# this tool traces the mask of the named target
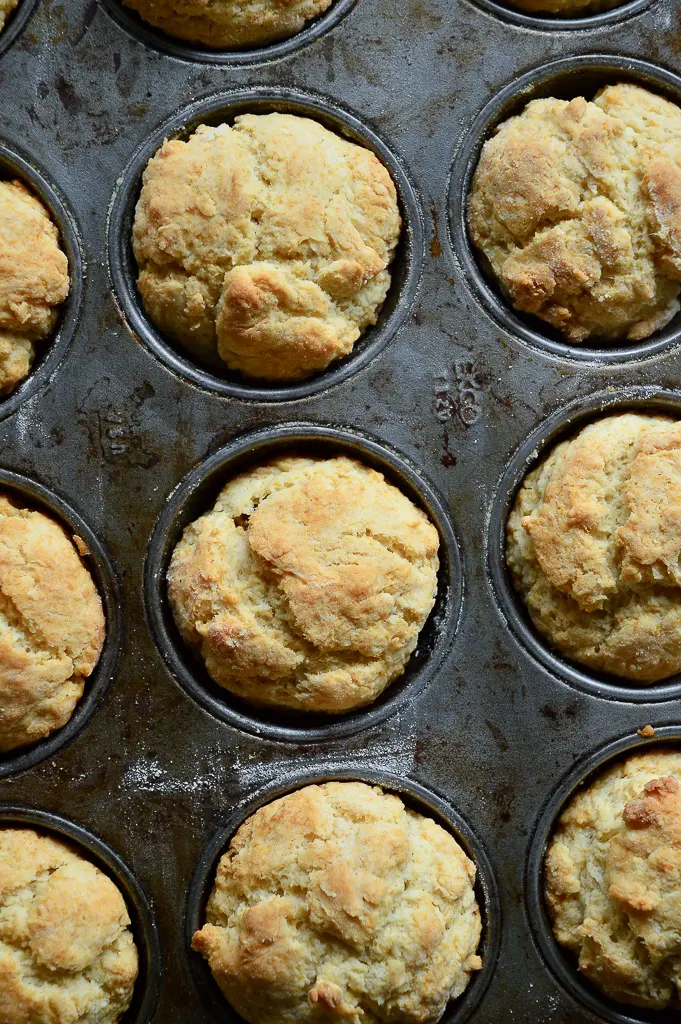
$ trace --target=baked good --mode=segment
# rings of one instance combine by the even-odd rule
[[[146,167],[133,227],[133,248],[139,268],[138,289],[148,314],[164,334],[210,365],[239,371],[249,377],[273,381],[302,380],[349,352],[365,328],[375,322],[390,285],[389,266],[399,237],[400,220],[394,184],[387,170],[370,151],[335,134],[312,119],[274,113],[238,116],[234,125],[200,126],[188,140],[167,140]]]
[[[0,0],[0,31],[4,28],[8,18],[18,5],[18,0]]]
[[[591,103],[580,96],[572,100],[541,99],[530,102],[520,115],[503,122],[484,146],[471,191],[468,214],[471,239],[516,309],[538,316],[562,332],[571,343],[641,341],[666,324],[678,312],[681,269],[681,108],[637,85],[622,83],[602,89]]]
[[[509,5],[529,14],[546,15],[556,15],[566,18],[579,18],[613,9],[622,5],[627,0],[508,0]]]
[[[115,884],[94,865],[60,841],[29,829],[0,827],[0,1021],[4,1024],[116,1024],[130,1004],[138,971],[138,956],[124,899]]]
[[[301,31],[308,22],[324,13],[333,0],[214,0],[123,0],[124,5],[133,9],[147,22],[170,35],[191,43],[218,50],[226,50],[260,46],[287,38]]]
[[[0,181],[0,394],[10,393],[28,374],[34,357],[35,344],[45,339],[55,326],[59,310],[69,291],[68,261],[60,247],[58,230],[45,207],[20,181]]]
[[[507,562],[515,585],[540,633],[563,654],[576,662],[642,684],[650,684],[681,671],[681,570],[678,563],[681,544],[681,423],[655,414],[623,413],[609,416],[580,429],[573,437],[557,445],[526,478],[520,489],[508,522]]]
[[[6,751],[40,740],[67,722],[83,693],[85,680],[92,672],[100,656],[105,632],[105,623],[101,600],[89,571],[62,526],[41,512],[22,507],[14,498],[0,494],[0,751]]]
[[[227,483],[212,510],[187,527],[172,556],[168,577],[168,595],[178,628],[186,642],[197,649],[214,681],[243,699],[259,705],[286,706],[307,711],[340,712],[372,702],[403,670],[436,599],[439,536],[425,514],[379,473],[351,458],[282,457],[243,473]]]
[[[337,1020],[353,1024],[429,1024],[440,1019],[450,998],[459,996],[482,963],[477,953],[481,932],[480,914],[473,887],[476,869],[452,836],[432,820],[406,808],[399,797],[359,782],[333,782],[305,787],[261,808],[241,826],[220,862],[206,912],[207,922],[193,937],[193,948],[204,956],[227,999],[248,1024],[282,1024]]]
[[[577,955],[580,971],[607,996],[619,1002],[652,1009],[681,1008],[681,904],[679,900],[679,879],[681,875],[681,751],[674,749],[659,749],[635,754],[607,768],[574,797],[561,814],[549,846],[545,866],[546,899],[557,941]]]

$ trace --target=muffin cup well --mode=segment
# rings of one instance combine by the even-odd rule
[[[103,7],[115,22],[133,37],[150,47],[181,60],[235,67],[265,64],[290,55],[319,39],[341,22],[353,9],[358,0],[336,0],[325,12],[306,24],[301,31],[289,37],[271,43],[240,49],[223,50],[210,48],[188,42],[167,33],[143,20],[136,11],[123,6],[120,0],[101,0]]]
[[[613,9],[581,15],[576,17],[553,15],[547,12],[529,13],[514,7],[511,0],[470,0],[484,11],[516,26],[539,31],[571,32],[590,29],[594,30],[607,28],[644,12],[650,7],[654,0],[630,0]]]
[[[487,534],[487,571],[500,611],[516,638],[535,659],[560,680],[594,696],[617,701],[646,704],[678,699],[681,695],[681,673],[653,685],[636,685],[612,675],[597,672],[576,662],[572,662],[552,650],[533,625],[520,595],[516,593],[506,561],[506,526],[518,492],[525,478],[556,444],[574,434],[589,423],[607,416],[629,411],[663,413],[681,420],[681,395],[655,387],[641,386],[596,393],[585,399],[579,399],[550,415],[532,432],[511,457],[498,485],[490,511]]]
[[[667,70],[640,60],[608,54],[590,54],[561,59],[531,70],[500,90],[478,115],[457,148],[449,180],[449,237],[455,259],[461,267],[469,288],[491,318],[509,334],[551,356],[593,364],[627,362],[653,356],[681,343],[681,312],[667,325],[643,341],[631,344],[613,343],[574,345],[563,339],[561,334],[539,318],[517,311],[503,294],[491,271],[483,270],[483,259],[470,240],[467,223],[468,199],[483,145],[501,123],[518,114],[534,99],[551,97],[569,99],[582,95],[590,100],[601,87],[621,81],[631,82],[663,95],[681,108],[681,78]]]
[[[120,856],[104,841],[81,826],[52,812],[19,805],[2,803],[0,807],[0,827],[30,828],[66,842],[80,851],[117,885],[123,895],[131,922],[131,929],[139,955],[139,971],[131,1005],[120,1020],[120,1024],[147,1024],[151,1021],[157,1000],[161,969],[161,955],[157,925],[149,900],[140,884]]]
[[[81,732],[102,703],[105,693],[116,671],[120,651],[122,627],[121,597],[117,575],[110,556],[97,536],[76,511],[63,499],[43,485],[17,473],[0,468],[0,491],[7,491],[30,507],[47,514],[64,526],[70,536],[77,535],[86,543],[89,554],[84,558],[102,601],[106,623],[106,633],[101,656],[90,677],[86,679],[84,692],[68,722],[45,738],[31,745],[0,754],[0,778],[21,772],[54,755]]]
[[[267,402],[299,399],[321,392],[353,375],[378,354],[393,338],[405,321],[416,298],[423,260],[424,241],[420,207],[413,186],[402,164],[377,135],[353,114],[318,95],[297,90],[254,87],[219,94],[193,103],[159,127],[137,151],[120,178],[110,206],[108,225],[108,250],[110,275],[118,301],[131,329],[165,366],[195,384],[215,394]],[[391,266],[391,286],[375,325],[366,329],[349,355],[330,364],[328,368],[301,382],[286,385],[248,380],[225,366],[224,373],[217,373],[195,361],[161,333],[146,312],[136,287],[137,267],[131,243],[135,209],[140,192],[142,172],[165,138],[187,138],[201,124],[232,123],[238,115],[246,113],[263,114],[281,112],[312,118],[328,129],[372,151],[387,168],[395,184],[403,223],[401,237]]]
[[[569,994],[601,1019],[614,1024],[671,1024],[679,1019],[678,1010],[656,1011],[618,1003],[606,997],[586,978],[579,973],[574,955],[560,945],[554,936],[544,897],[544,860],[553,831],[560,815],[569,800],[578,790],[591,781],[611,763],[637,752],[661,745],[666,746],[681,744],[681,725],[669,725],[655,728],[655,736],[643,739],[637,733],[626,735],[613,741],[581,761],[557,787],[540,813],[530,845],[526,874],[526,904],[532,936],[541,955],[556,979]]]
[[[48,337],[35,343],[35,357],[28,375],[10,394],[0,397],[0,421],[12,414],[26,401],[31,398],[50,381],[65,356],[79,322],[83,295],[85,270],[82,241],[76,220],[56,188],[49,183],[42,170],[38,169],[33,159],[0,140],[0,180],[18,179],[42,201],[59,231],[59,242],[68,259],[70,286],[68,296],[60,308],[55,329]],[[0,34],[0,51],[2,46],[2,34]]]
[[[230,1005],[215,981],[205,959],[191,949],[192,936],[205,923],[205,909],[214,884],[218,863],[239,827],[260,808],[280,797],[309,785],[335,781],[357,781],[380,786],[386,791],[398,794],[409,808],[434,820],[453,835],[466,854],[476,865],[475,893],[480,908],[482,923],[482,937],[478,950],[483,960],[483,968],[472,975],[471,982],[460,997],[449,1004],[439,1024],[461,1024],[470,1017],[482,998],[494,972],[499,953],[502,927],[499,897],[492,868],[484,848],[469,825],[447,801],[414,781],[373,769],[325,770],[321,764],[317,769],[312,769],[266,787],[247,797],[235,808],[210,841],[201,855],[188,891],[185,925],[185,940],[194,981],[215,1019],[225,1020],[233,1024],[243,1024],[243,1020]]]
[[[256,735],[296,743],[332,740],[347,736],[385,720],[433,678],[453,642],[459,621],[463,590],[461,558],[455,533],[440,498],[415,468],[404,459],[369,437],[336,428],[303,423],[278,426],[242,436],[195,467],[170,495],[157,522],[148,547],[145,568],[145,602],[151,631],[169,670],[188,694],[210,713],[225,722]],[[199,655],[190,650],[178,632],[167,597],[166,574],[171,557],[185,527],[210,509],[227,480],[250,467],[291,451],[310,452],[326,456],[344,454],[356,458],[378,470],[426,512],[440,534],[438,591],[434,608],[421,631],[418,644],[403,672],[372,704],[344,714],[326,715],[284,709],[255,708],[216,684],[208,674]]]

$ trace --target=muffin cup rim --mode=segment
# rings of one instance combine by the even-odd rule
[[[676,103],[681,109],[681,76],[666,67],[637,58],[602,52],[571,55],[548,61],[530,68],[504,86],[475,114],[457,140],[445,189],[447,209],[447,236],[450,253],[471,297],[496,327],[502,329],[513,344],[535,351],[548,360],[573,366],[623,365],[648,360],[677,349],[681,344],[681,312],[677,313],[671,322],[653,333],[648,339],[621,347],[619,342],[597,348],[554,339],[541,332],[543,321],[536,317],[536,327],[497,290],[484,271],[468,230],[467,212],[472,183],[483,146],[496,126],[514,115],[514,109],[521,100],[526,106],[534,97],[535,87],[547,84],[564,74],[581,70],[617,75],[652,90],[658,89],[667,98],[674,94]]]
[[[466,989],[454,1002],[450,1001],[440,1024],[463,1024],[481,1002],[492,978],[500,955],[503,921],[499,892],[493,868],[485,847],[467,820],[447,798],[430,785],[380,769],[354,766],[345,769],[319,761],[315,766],[280,777],[245,793],[203,847],[189,885],[185,910],[184,930],[185,942],[193,982],[215,1014],[220,1014],[233,1024],[243,1024],[243,1020],[231,1006],[217,985],[205,959],[191,948],[192,935],[204,924],[205,905],[213,887],[218,863],[240,826],[260,808],[279,798],[311,785],[335,781],[360,782],[379,786],[387,793],[393,793],[403,798],[406,805],[424,816],[431,817],[453,836],[476,867],[475,889],[482,920],[482,934],[478,949],[483,957],[483,969],[473,973]]]
[[[458,635],[464,599],[463,563],[458,538],[444,500],[435,488],[405,454],[356,429],[304,422],[282,423],[243,434],[195,464],[169,494],[148,543],[144,569],[144,602],[150,632],[171,676],[192,699],[215,718],[252,735],[285,743],[304,744],[337,740],[365,730],[388,719],[435,680]],[[197,658],[197,668],[190,667],[194,656],[172,625],[168,630],[165,621],[172,622],[164,579],[172,553],[185,527],[197,518],[193,513],[176,529],[177,518],[194,494],[212,480],[226,482],[230,477],[230,468],[236,464],[233,474],[241,472],[244,461],[254,465],[271,459],[284,448],[327,447],[330,451],[354,457],[373,468],[386,469],[387,479],[405,493],[398,481],[404,481],[418,499],[413,502],[426,513],[440,535],[438,582],[441,607],[439,620],[430,623],[434,633],[432,648],[421,665],[415,667],[412,677],[405,679],[410,666],[381,692],[373,703],[332,716],[327,723],[296,726],[269,721],[266,716],[276,717],[279,709],[250,705],[213,683],[214,695],[201,680],[201,665]],[[420,638],[437,610],[438,598],[419,634]],[[290,709],[280,709],[285,716]]]
[[[113,22],[136,41],[175,60],[197,64],[212,64],[228,68],[255,68],[295,55],[301,50],[322,38],[353,12],[358,0],[335,0],[325,12],[307,21],[299,32],[272,42],[240,49],[213,49],[186,41],[167,33],[147,22],[135,11],[125,6],[118,0],[100,0],[101,5]]]
[[[105,635],[101,654],[91,674],[85,679],[83,696],[78,700],[71,716],[65,724],[31,745],[10,750],[0,757],[0,780],[27,770],[58,753],[78,737],[100,708],[118,669],[123,638],[122,596],[117,568],[108,550],[93,529],[68,501],[50,487],[17,471],[0,467],[0,491],[6,489],[24,499],[28,504],[52,518],[71,533],[82,537],[88,548],[88,554],[83,560],[92,578],[102,603],[105,619]]]
[[[147,1024],[151,1022],[158,998],[162,968],[162,958],[158,926],[151,901],[140,881],[121,855],[106,841],[86,827],[58,813],[24,804],[2,801],[0,805],[0,828],[17,826],[36,830],[54,836],[83,851],[85,857],[114,882],[124,898],[131,918],[131,930],[138,952],[140,967],[135,987],[143,983],[144,991],[134,1017],[128,1009],[121,1019],[122,1024]]]
[[[1,32],[0,33],[0,57],[4,54],[15,42],[23,32],[37,10],[40,0],[20,0],[18,7],[14,9]]]
[[[629,412],[670,412],[681,422],[681,395],[668,389],[649,385],[637,385],[596,392],[573,400],[543,418],[510,455],[495,489],[487,518],[485,550],[486,576],[499,612],[519,646],[558,682],[572,686],[592,696],[621,703],[655,704],[678,699],[681,695],[681,672],[653,684],[634,682],[596,671],[553,651],[531,622],[521,597],[516,593],[506,561],[506,526],[517,495],[525,478],[563,437],[574,435],[579,428],[608,416]]]
[[[574,954],[560,946],[554,935],[544,897],[544,862],[550,840],[560,815],[574,795],[602,772],[608,765],[629,755],[656,746],[672,746],[678,744],[681,751],[681,725],[667,724],[655,727],[655,736],[647,737],[628,732],[608,741],[579,760],[561,779],[541,808],[535,820],[527,855],[525,877],[525,911],[532,940],[542,959],[554,978],[574,1000],[610,1024],[651,1024],[658,1020],[663,1024],[668,1018],[659,1016],[666,1011],[640,1009],[631,1004],[619,1004],[609,999],[578,970]]]
[[[213,93],[191,102],[157,126],[135,150],[116,181],[107,212],[106,243],[109,280],[115,302],[127,327],[146,350],[177,378],[216,396],[270,404],[299,401],[322,393],[353,378],[393,343],[404,329],[419,294],[425,258],[425,238],[421,197],[404,160],[367,121],[347,105],[309,88],[264,85],[238,87]],[[219,377],[166,337],[147,314],[136,288],[137,265],[132,251],[131,232],[144,169],[166,138],[185,138],[206,118],[224,114],[223,123],[231,123],[240,113],[269,113],[280,111],[315,120],[334,133],[374,153],[389,172],[395,186],[402,223],[396,254],[389,266],[392,282],[375,324],[366,327],[347,356],[331,362],[326,368],[299,382],[267,384],[258,380],[248,383],[245,377]],[[385,311],[392,293],[395,307]],[[402,268],[404,272],[402,282],[395,279]]]
[[[517,27],[540,32],[567,33],[578,31],[597,31],[617,25],[622,22],[646,13],[657,0],[628,0],[613,9],[575,17],[552,16],[545,12],[529,13],[510,6],[511,0],[505,3],[501,0],[467,0],[485,14],[494,16],[503,22]]]
[[[0,141],[0,176],[4,181],[16,176],[42,202],[59,233],[59,246],[67,257],[69,278],[69,294],[59,307],[56,327],[47,337],[35,343],[35,356],[27,376],[6,396],[0,396],[0,422],[14,413],[26,402],[34,398],[50,384],[66,359],[82,317],[87,271],[84,242],[79,223],[61,189],[50,179],[39,162],[20,147],[1,136]],[[12,172],[4,175],[5,170]]]

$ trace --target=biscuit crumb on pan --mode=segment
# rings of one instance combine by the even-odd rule
[[[167,140],[146,167],[133,227],[133,247],[139,270],[138,289],[149,316],[164,334],[216,369],[233,369],[251,378],[281,382],[303,380],[350,352],[367,325],[374,324],[390,286],[390,265],[398,241],[401,223],[394,183],[386,167],[368,150],[345,139],[308,118],[274,113],[237,116],[234,125],[200,126],[188,140]]]
[[[0,395],[9,393],[28,375],[34,356],[36,344],[45,340],[55,327],[60,306],[67,297],[69,289],[68,260],[60,247],[58,230],[45,207],[20,181],[0,181]]]
[[[657,682],[681,671],[681,520],[678,513],[681,501],[681,423],[653,413],[624,413],[605,417],[580,429],[573,437],[558,444],[525,479],[517,495],[507,526],[507,562],[514,584],[539,632],[564,655],[579,663],[643,685]]]
[[[591,103],[580,96],[572,100],[540,99],[530,102],[520,115],[503,122],[484,145],[471,190],[468,213],[470,236],[515,308],[546,320],[571,342],[637,342],[645,339],[669,322],[679,310],[681,268],[681,109],[671,102],[636,85],[622,83],[602,89]]]
[[[104,641],[105,623],[101,599],[90,574],[63,528],[46,514],[18,506],[16,499],[0,494],[0,751],[8,751],[40,740],[68,722],[83,693],[85,681],[97,665]]]
[[[340,712],[372,702],[403,670],[436,599],[439,535],[423,511],[374,470],[349,457],[313,458],[293,456],[278,459],[237,476],[224,487],[213,510],[188,526],[173,554],[168,574],[169,599],[181,636],[200,653],[212,678],[221,686],[254,704],[289,707],[307,711]]]
[[[130,1004],[138,971],[138,956],[124,899],[115,884],[100,870],[62,842],[29,829],[0,828],[0,1022],[10,1024],[117,1024]]]
[[[556,939],[578,957],[579,970],[608,997],[622,1003],[654,1009],[681,1008],[681,902],[679,898],[681,859],[681,751],[666,749],[631,756],[607,769],[574,796],[560,816],[547,853],[545,868],[546,897]]]
[[[174,37],[213,49],[235,49],[268,44],[295,35],[311,20],[323,14],[331,4],[332,0],[123,0],[125,6],[132,8],[148,23]]]
[[[474,893],[475,868],[454,838],[434,821],[406,808],[399,797],[360,782],[332,782],[300,789],[261,808],[241,826],[221,860],[206,912],[207,923],[193,937],[193,947],[205,956],[226,998],[249,1024],[284,1024],[334,1020],[355,1024],[433,1024],[440,1019],[449,1000],[462,994],[481,962],[477,952],[481,934],[480,913]]]

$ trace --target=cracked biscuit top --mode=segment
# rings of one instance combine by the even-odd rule
[[[435,822],[405,807],[401,799],[362,782],[333,782],[305,787],[261,808],[241,826],[221,860],[206,913],[207,923],[194,936],[193,947],[205,956],[220,987],[233,1007],[250,1024],[284,1024],[329,1021],[351,1024],[433,1024],[440,1019],[450,999],[460,995],[482,963],[477,953],[481,932],[480,914],[474,891],[475,868],[451,834]]]
[[[436,599],[439,536],[425,514],[379,473],[349,457],[312,458],[283,457],[235,477],[223,489],[213,510],[188,526],[174,552],[168,574],[168,594],[176,622],[184,639],[200,653],[213,680],[238,696],[259,705],[281,705],[308,711],[340,712],[372,702],[403,670]]]
[[[8,394],[28,375],[34,356],[35,344],[44,340],[54,329],[61,303],[66,299],[69,289],[68,260],[60,247],[58,230],[42,203],[20,181],[0,181],[0,394]]]
[[[163,333],[215,367],[235,369],[252,378],[282,382],[304,379],[350,351],[366,327],[375,322],[390,285],[389,267],[400,235],[400,222],[395,187],[388,171],[370,151],[343,138],[305,117],[276,114],[238,116],[234,125],[200,126],[188,140],[167,140],[146,167],[133,230],[133,246],[139,269],[138,288],[148,314]]]
[[[678,312],[681,283],[681,108],[636,85],[620,84],[604,88],[591,103],[580,97],[571,100],[543,99],[530,102],[521,114],[501,124],[483,149],[470,194],[468,216],[471,237],[516,309],[540,317],[563,333],[569,342],[641,341],[666,324]]]
[[[172,36],[216,50],[260,46],[293,36],[304,28],[306,23],[324,13],[333,0],[123,0],[125,5],[135,10],[147,22]]]
[[[67,722],[83,693],[85,680],[92,672],[99,658],[104,640],[105,624],[101,600],[91,576],[72,541],[59,524],[43,513],[18,506],[13,498],[0,494],[0,751],[5,751],[40,740]]]
[[[681,671],[681,437],[681,423],[656,415],[626,413],[606,417],[581,429],[574,437],[561,443],[524,479],[508,521],[507,560],[515,587],[526,604],[535,626],[563,655],[588,666],[641,684],[652,683]]]
[[[130,1004],[138,969],[138,956],[124,899],[115,884],[107,876],[64,843],[27,829],[1,828],[0,833],[0,1020],[5,1024],[116,1024]]]
[[[681,752],[670,748],[633,755],[604,771],[573,798],[561,814],[547,852],[545,869],[546,897],[556,939],[577,955],[580,969],[605,995],[620,1002],[653,1009],[681,1006],[681,903],[678,896],[681,873]]]

